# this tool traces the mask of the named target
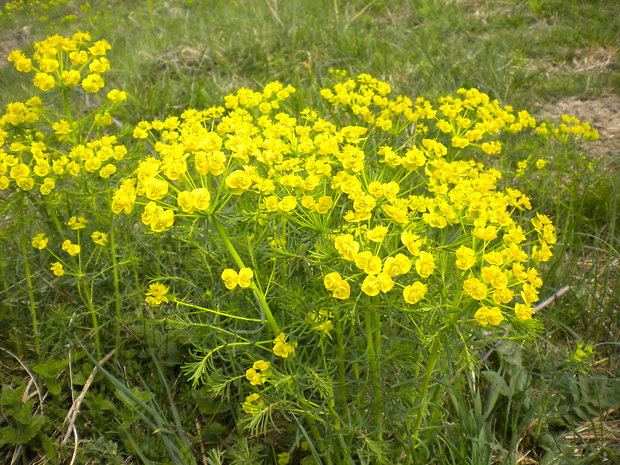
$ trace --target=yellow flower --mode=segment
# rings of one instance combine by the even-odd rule
[[[474,317],[478,322],[480,324],[484,326],[489,325],[499,325],[504,319],[503,315],[498,307],[491,307],[493,308],[485,307],[480,307],[474,315]]]
[[[288,212],[294,210],[297,205],[297,198],[293,196],[284,196],[281,201],[278,202],[278,207],[281,211]]]
[[[224,282],[227,289],[231,290],[235,288],[238,284],[238,278],[239,278],[238,274],[235,270],[231,269],[225,269],[221,274],[221,278]]]
[[[73,256],[77,255],[80,251],[80,246],[76,244],[74,244],[69,240],[65,240],[62,244],[61,248],[70,255]]]
[[[421,300],[425,295],[427,291],[427,285],[419,281],[415,281],[410,285],[406,286],[403,290],[403,295],[405,302],[410,304],[414,304]]]
[[[464,246],[460,246],[456,253],[457,260],[456,261],[456,266],[462,270],[466,270],[470,268],[475,264],[476,260],[475,255],[475,251],[472,249]]]
[[[160,283],[154,283],[149,285],[149,287],[145,295],[145,301],[150,305],[154,306],[169,302],[169,301],[165,294],[167,294],[169,290],[168,287]]]
[[[256,415],[264,406],[264,403],[258,394],[252,393],[247,396],[245,400],[242,404],[242,408],[244,412],[252,415]]]
[[[381,289],[381,281],[375,276],[371,275],[367,275],[364,280],[361,287],[362,292],[369,296],[374,296],[378,295]]]
[[[522,303],[517,303],[514,308],[515,314],[519,320],[528,320],[532,318],[533,310],[532,306],[521,304]]]
[[[241,268],[238,274],[238,283],[239,287],[243,288],[247,288],[251,285],[251,281],[254,275],[252,270],[250,268],[244,267],[246,268]]]
[[[67,225],[68,225],[70,229],[76,230],[85,228],[88,223],[87,219],[83,217],[79,217],[73,216],[68,220]]]
[[[242,170],[237,170],[230,173],[226,178],[225,182],[226,186],[230,189],[233,194],[239,195],[250,188],[252,184],[252,179],[251,174],[247,172]]]
[[[348,282],[344,280],[341,280],[338,285],[338,287],[333,290],[332,296],[337,299],[342,300],[346,300],[350,295],[350,286]]]
[[[381,226],[381,225],[366,231],[366,235],[368,239],[374,242],[380,243],[384,238],[386,235],[388,231],[388,227],[386,226]]]
[[[105,233],[97,231],[96,231],[91,234],[91,238],[95,244],[103,246],[107,244],[108,240],[108,235]]]
[[[270,367],[270,362],[262,360],[258,360],[253,363],[253,368],[256,370],[264,372],[268,370]]]
[[[127,92],[118,90],[119,89],[113,89],[107,93],[107,98],[114,103],[119,103],[125,101],[127,98]]]
[[[324,284],[325,288],[329,291],[333,291],[338,288],[342,279],[341,275],[337,272],[332,272],[324,276]]]
[[[248,368],[245,373],[245,377],[250,381],[250,384],[255,386],[264,384],[268,378],[267,374],[260,372],[253,368]]]
[[[419,276],[424,278],[430,276],[433,272],[435,268],[435,264],[433,256],[429,253],[422,251],[419,256],[415,263],[415,267],[417,272]]]
[[[103,78],[98,74],[89,74],[82,80],[81,85],[85,92],[90,93],[97,93],[100,89],[104,87],[105,84]]]
[[[385,261],[383,269],[390,277],[394,277],[400,275],[408,273],[410,271],[412,264],[411,260],[401,252],[394,257],[388,257]]]
[[[55,86],[55,82],[54,77],[48,74],[44,73],[36,73],[33,82],[34,86],[38,88],[44,92],[51,90]]]
[[[286,359],[289,355],[294,354],[294,346],[286,342],[286,336],[283,332],[274,339],[273,344],[274,342],[273,352],[275,355]]]
[[[482,300],[486,298],[488,289],[486,285],[478,280],[477,278],[470,278],[465,280],[463,284],[463,289],[465,293],[471,297],[476,300]]]
[[[47,248],[46,247],[48,243],[48,239],[45,234],[46,233],[37,233],[32,240],[32,246],[37,249],[41,250],[45,248]]]
[[[53,273],[53,274],[57,276],[61,276],[65,273],[63,267],[63,265],[59,262],[55,262],[51,264],[50,269]]]
[[[61,73],[61,80],[63,85],[67,87],[72,87],[78,85],[80,81],[81,75],[78,70],[73,69],[71,70],[63,70]]]

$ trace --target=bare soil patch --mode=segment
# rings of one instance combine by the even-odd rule
[[[617,165],[620,152],[620,95],[611,94],[591,99],[573,96],[563,97],[555,101],[543,105],[537,113],[538,118],[550,119],[555,122],[559,120],[562,114],[574,116],[583,121],[587,121],[600,133],[600,140],[585,145],[584,149],[592,158]]]

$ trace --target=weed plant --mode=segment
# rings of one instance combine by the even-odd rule
[[[615,336],[617,332],[617,189],[611,165],[584,159],[583,144],[598,137],[591,125],[566,115],[556,123],[536,121],[527,111],[505,106],[509,96],[522,101],[527,72],[497,72],[514,61],[497,42],[476,71],[430,36],[407,52],[426,57],[408,74],[404,49],[390,43],[418,38],[417,27],[463,36],[476,21],[456,4],[443,5],[457,20],[439,16],[439,2],[381,4],[325,2],[326,17],[308,12],[306,3],[250,2],[247,16],[232,2],[212,4],[221,21],[199,23],[213,38],[238,25],[216,52],[199,56],[190,3],[147,2],[143,9],[125,10],[119,1],[118,13],[137,29],[109,39],[121,52],[107,60],[111,44],[94,34],[53,35],[9,56],[12,80],[22,88],[1,112],[2,262],[0,456],[14,463],[318,463],[517,463],[525,454],[545,463],[593,463],[618,457],[602,433],[575,455],[572,451],[580,425],[612,411],[618,400]],[[162,19],[189,45],[152,59],[171,39],[160,34],[148,42],[141,34],[156,27]],[[518,26],[558,10],[554,2],[541,2],[501,18]],[[84,20],[94,14],[101,29],[113,29],[112,17],[94,7],[80,10]],[[388,75],[398,89],[412,76],[421,76],[402,93],[380,79],[343,68]],[[413,27],[390,29],[378,46],[370,32],[392,21]],[[571,292],[552,306],[536,304],[568,284]],[[149,63],[149,74],[138,81],[129,69]],[[141,54],[123,47],[135,33]],[[480,30],[492,30],[498,19],[490,19]],[[479,78],[484,91],[468,87]],[[603,30],[594,40],[610,43]],[[246,41],[253,25],[257,41]]]

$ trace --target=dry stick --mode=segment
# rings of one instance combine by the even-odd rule
[[[566,285],[557,291],[551,296],[539,304],[533,309],[533,313],[537,312],[548,306],[570,290],[570,286]],[[485,355],[480,361],[482,363],[486,362],[491,355],[505,340],[504,339],[496,341],[494,345]],[[509,331],[506,329],[504,333],[503,337],[507,337]]]
[[[74,448],[71,460],[69,465],[73,465],[77,456],[78,444],[79,440],[78,439],[77,429],[74,424],[71,424],[74,436]]]
[[[115,348],[99,361],[99,364],[94,366],[87,380],[82,389],[81,393],[73,403],[66,416],[63,423],[69,421],[69,426],[65,435],[60,445],[65,445],[68,441],[72,430],[73,430],[76,438],[76,444],[77,442],[77,432],[75,428],[75,423],[79,409],[88,390],[93,381],[98,370],[98,366],[101,366],[112,357],[115,352]]]

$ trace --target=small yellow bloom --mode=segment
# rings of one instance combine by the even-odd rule
[[[346,300],[350,295],[350,286],[348,282],[344,280],[341,280],[338,285],[338,287],[333,290],[332,296],[337,299],[342,300]]]
[[[264,403],[258,394],[254,393],[248,395],[245,400],[242,404],[242,408],[244,412],[252,415],[256,415],[264,406]]]
[[[238,280],[239,278],[238,273],[234,270],[229,268],[224,270],[221,274],[221,278],[223,281],[227,289],[231,290],[235,288],[238,284]]]
[[[254,275],[252,269],[245,267],[246,268],[241,268],[238,274],[238,283],[239,287],[244,288],[248,288]]]
[[[250,384],[255,386],[257,385],[261,385],[265,383],[267,379],[267,375],[258,371],[254,368],[250,368],[245,371],[245,376],[250,382]]]
[[[65,273],[63,267],[63,265],[59,262],[55,262],[51,264],[50,269],[56,276],[61,276]]]
[[[476,260],[475,255],[476,255],[474,250],[470,248],[464,246],[460,246],[456,253],[456,266],[462,270],[466,270],[470,268],[475,264]]]
[[[275,355],[286,359],[289,355],[294,354],[294,346],[285,341],[287,336],[283,333],[281,333],[274,339],[273,344],[274,342],[273,352]]]
[[[522,304],[520,303],[516,303],[514,309],[516,315],[519,320],[528,320],[532,318],[533,310],[532,306]]]
[[[69,240],[65,240],[62,244],[61,248],[70,255],[73,256],[78,255],[81,249],[79,245],[75,244],[74,244]]]
[[[48,243],[48,239],[45,234],[46,233],[37,233],[32,240],[32,246],[37,249],[42,250],[46,247]]]
[[[474,314],[474,318],[482,325],[485,326],[490,324],[495,326],[500,324],[504,319],[504,317],[498,307],[482,307]]]
[[[411,304],[415,304],[423,298],[427,291],[427,285],[418,281],[416,281],[410,285],[406,286],[403,290],[403,295],[405,302]]]
[[[87,219],[83,217],[79,217],[73,216],[68,220],[67,224],[69,228],[75,230],[82,229],[86,227],[88,223]]]
[[[102,245],[103,246],[107,244],[108,240],[108,235],[105,233],[97,231],[96,231],[91,234],[91,238],[94,243],[98,245]]]
[[[436,266],[432,254],[427,252],[421,251],[418,258],[415,263],[415,267],[417,272],[419,276],[424,278],[430,276],[433,272]]]
[[[386,235],[388,231],[388,227],[386,226],[381,226],[381,225],[369,230],[366,233],[367,238],[372,241],[378,243],[382,241]]]
[[[107,98],[114,103],[119,103],[125,101],[127,98],[127,92],[118,90],[119,89],[113,89],[107,93]]]
[[[256,370],[264,372],[268,370],[270,367],[270,362],[262,360],[258,360],[253,363],[253,368]]]
[[[381,289],[381,281],[375,276],[371,275],[367,275],[362,284],[361,289],[366,295],[370,296],[374,296],[378,295]]]
[[[154,283],[149,285],[149,287],[145,295],[145,301],[150,305],[154,306],[169,302],[169,301],[165,294],[167,294],[169,290],[168,287],[160,283]]]

